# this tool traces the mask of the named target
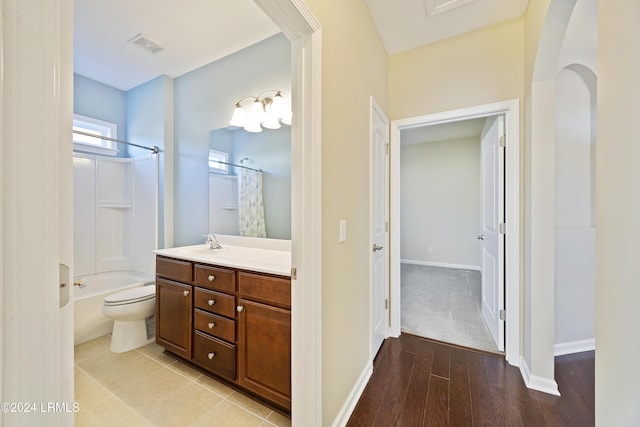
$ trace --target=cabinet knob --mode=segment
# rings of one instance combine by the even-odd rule
[[[212,322],[208,323],[208,325],[209,329],[213,329],[215,327],[215,323],[213,322]]]
[[[189,295],[189,291],[188,290],[184,290],[186,291],[183,291],[183,294],[185,297]]]
[[[213,306],[215,304],[215,300],[214,299],[210,299],[209,301],[208,299],[208,304],[209,306]]]
[[[237,312],[241,312],[245,309],[244,308],[243,306],[237,306]]]
[[[215,356],[215,353],[214,352],[210,352],[209,354],[208,352],[208,356],[207,354],[208,359],[212,360]]]
[[[211,282],[213,282],[215,280],[215,276],[213,275],[209,275],[208,277],[208,281]]]

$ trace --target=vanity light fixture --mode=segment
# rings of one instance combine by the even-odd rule
[[[278,90],[269,90],[255,97],[246,97],[236,102],[232,117],[230,121],[230,125],[244,128],[247,132],[261,132],[263,127],[269,129],[276,129],[280,128],[282,124],[290,125],[292,115],[289,107],[287,108],[282,92]],[[242,107],[242,102],[253,99],[253,101],[248,112]],[[276,92],[272,97],[264,96],[272,92]]]

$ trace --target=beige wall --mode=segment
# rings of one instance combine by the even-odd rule
[[[322,189],[322,241],[322,397],[323,425],[331,425],[370,359],[369,273],[369,96],[373,95],[384,111],[387,105],[387,55],[370,16],[364,0],[306,0],[307,4],[322,26]],[[339,244],[339,220],[347,220],[347,242]]]
[[[391,120],[418,116],[523,97],[523,81],[524,51],[523,46],[524,18],[517,18],[505,22],[391,56],[389,60],[389,115]]]
[[[637,402],[640,391],[640,368],[637,363],[640,352],[640,338],[637,329],[640,324],[640,289],[637,270],[640,233],[640,147],[638,141],[640,110],[640,86],[637,81],[640,71],[640,58],[636,52],[640,41],[640,27],[637,22],[640,15],[640,3],[636,1],[610,0],[599,2],[598,119],[596,158],[596,177],[597,257],[596,396],[596,425],[640,426],[640,407]]]

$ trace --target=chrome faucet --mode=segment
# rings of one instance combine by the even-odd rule
[[[205,234],[206,239],[206,243],[208,243],[210,249],[221,249],[223,248],[221,244],[218,241],[214,233],[210,233],[206,235]]]

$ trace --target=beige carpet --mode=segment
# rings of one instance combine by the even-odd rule
[[[481,279],[479,271],[471,270],[424,266],[411,264],[401,264],[401,330],[405,332],[445,342],[492,352],[499,352],[481,315]]]

